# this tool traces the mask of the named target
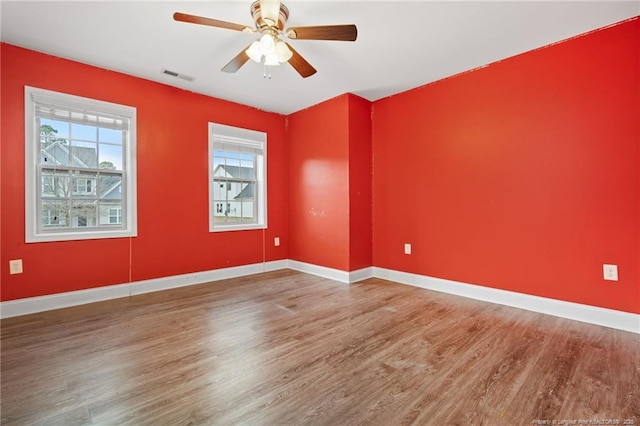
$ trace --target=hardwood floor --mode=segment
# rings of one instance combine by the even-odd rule
[[[559,424],[640,424],[640,342],[639,335],[373,279],[350,285],[286,270],[3,320],[1,324],[1,421],[2,425],[79,425],[102,424],[163,425],[211,424],[230,425],[406,425],[512,425]]]

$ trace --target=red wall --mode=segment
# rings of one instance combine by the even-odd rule
[[[289,152],[289,211],[290,259],[345,271],[352,271],[372,266],[372,227],[371,223],[372,171],[371,140],[371,102],[351,94],[346,94],[292,114],[287,119],[287,129]]]
[[[290,259],[342,270],[349,270],[349,95],[344,95],[287,116],[287,128],[289,159],[289,233],[290,237],[289,254]]]
[[[2,43],[1,177],[2,205],[1,301],[123,283],[166,276],[287,258],[288,249],[285,120],[283,116],[266,112],[117,73],[7,45]],[[24,89],[25,85],[33,86],[137,107],[138,237],[132,238],[24,244]],[[268,229],[264,234],[266,245],[263,253],[263,231],[209,233],[208,225],[207,123],[210,121],[268,132]],[[8,275],[8,260],[23,258],[24,274]],[[273,247],[274,236],[281,236],[281,246]]]
[[[636,19],[403,93],[374,103],[373,140],[374,179],[373,184],[373,262],[376,266],[624,311],[640,313],[639,115],[639,59],[640,21]],[[620,280],[616,282],[603,281],[602,264],[618,264]],[[413,243],[413,255],[403,255],[403,243]]]
[[[350,94],[349,99],[349,219],[350,226],[349,231],[350,244],[349,259],[349,270],[352,271],[372,266],[372,159],[371,136],[371,102]]]

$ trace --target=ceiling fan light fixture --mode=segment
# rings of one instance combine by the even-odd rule
[[[279,63],[283,63],[289,61],[293,55],[292,51],[289,48],[286,43],[280,40],[277,40],[275,48]]]
[[[278,56],[276,53],[270,53],[272,54],[265,55],[265,60],[264,64],[267,66],[278,66],[280,63]]]
[[[249,57],[252,60],[256,62],[260,63],[262,59],[262,52],[260,43],[258,41],[254,41],[250,46],[245,52]]]
[[[316,69],[304,59],[292,46],[280,39],[281,36],[293,39],[308,40],[322,40],[355,41],[357,37],[357,28],[355,24],[309,26],[284,28],[289,16],[289,9],[279,0],[254,0],[251,6],[250,11],[254,21],[254,28],[234,23],[205,17],[178,12],[173,13],[173,17],[175,21],[208,26],[250,33],[258,32],[261,36],[240,52],[228,63],[221,69],[225,73],[235,73],[250,59],[255,62],[265,64],[265,75],[268,66],[273,66],[288,62],[302,78],[306,78],[316,73]]]
[[[264,34],[260,39],[259,44],[260,42],[260,47],[262,54],[267,55],[271,54],[275,52],[275,42],[274,37],[270,34]]]

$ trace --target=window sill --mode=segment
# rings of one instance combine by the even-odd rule
[[[266,225],[262,224],[246,224],[242,225],[235,224],[231,225],[214,225],[210,227],[210,232],[219,232],[236,231],[251,230],[266,229]]]
[[[116,231],[84,232],[58,232],[44,233],[26,236],[25,243],[54,242],[81,240],[100,239],[136,237],[138,232],[128,230],[118,230]]]

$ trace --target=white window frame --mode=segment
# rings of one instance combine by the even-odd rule
[[[136,146],[136,108],[132,107],[33,87],[25,86],[25,242],[30,243],[77,240],[132,237],[137,235]],[[52,105],[58,107],[126,117],[129,123],[128,136],[124,142],[125,146],[123,160],[122,183],[122,205],[125,212],[123,216],[124,224],[120,227],[106,224],[88,229],[77,228],[65,229],[49,229],[39,224],[42,219],[42,201],[39,196],[42,185],[40,177],[40,131],[37,127],[36,104]]]
[[[263,132],[209,122],[208,126],[209,142],[209,186],[209,232],[219,232],[258,229],[267,229],[267,134]],[[251,223],[215,223],[214,218],[216,210],[216,203],[220,204],[221,200],[214,200],[214,150],[237,152],[233,149],[238,149],[243,151],[250,150],[256,155],[256,179],[254,191],[254,202],[257,206],[256,213],[256,221]]]

